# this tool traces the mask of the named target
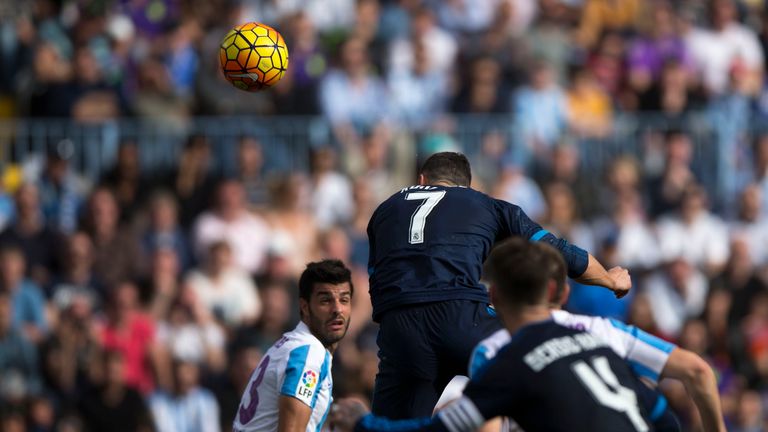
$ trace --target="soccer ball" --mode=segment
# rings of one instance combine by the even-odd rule
[[[283,38],[275,29],[263,24],[250,22],[234,28],[225,36],[220,46],[220,62],[225,78],[237,88],[247,91],[259,91],[273,86],[281,80],[288,68],[288,50]]]

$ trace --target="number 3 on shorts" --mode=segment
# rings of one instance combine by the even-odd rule
[[[435,191],[431,192],[415,192],[407,194],[405,200],[423,200],[412,215],[409,230],[409,244],[420,244],[424,242],[424,233],[427,216],[431,213],[434,208],[445,195],[447,191]]]

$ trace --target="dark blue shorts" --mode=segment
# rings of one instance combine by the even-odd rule
[[[454,300],[408,306],[387,312],[381,319],[377,341],[379,349],[379,371],[376,378],[372,406],[372,410],[375,415],[396,419],[431,416],[435,405],[448,382],[456,375],[466,375],[470,356],[476,345],[501,327],[501,322],[487,304],[474,301]]]

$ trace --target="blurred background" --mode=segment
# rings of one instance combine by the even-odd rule
[[[434,151],[461,150],[471,158],[477,189],[517,204],[549,230],[591,251],[608,265],[628,266],[636,282],[631,296],[618,302],[606,290],[574,284],[568,310],[620,318],[703,356],[715,367],[730,431],[765,431],[768,408],[768,84],[764,75],[768,45],[768,4],[759,0],[433,0],[0,0],[0,431],[228,431],[249,376],[267,347],[298,321],[296,280],[307,260],[337,257],[353,268],[356,289],[352,325],[334,360],[335,394],[370,397],[377,366],[375,335],[367,292],[367,221],[378,203],[413,180],[419,163]],[[237,90],[221,77],[217,47],[229,27],[248,21],[268,23],[285,35],[291,56],[287,77],[274,89],[254,95]],[[698,430],[698,418],[680,385],[661,383],[688,430]]]

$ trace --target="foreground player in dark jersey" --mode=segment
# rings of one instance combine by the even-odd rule
[[[378,340],[380,363],[373,396],[373,413],[391,418],[406,418],[430,415],[444,387],[456,375],[464,374],[473,348],[482,340],[500,328],[500,323],[488,306],[488,295],[480,280],[483,263],[495,242],[514,236],[549,244],[559,250],[566,262],[569,276],[584,284],[599,285],[614,291],[617,297],[625,295],[632,285],[627,271],[619,267],[606,271],[598,261],[585,251],[556,237],[531,220],[518,206],[492,198],[470,188],[471,172],[469,163],[464,155],[446,152],[432,155],[422,167],[418,185],[403,189],[381,204],[372,216],[368,228],[370,247],[369,269],[373,319],[381,325]]]
[[[526,432],[549,431],[633,432],[654,430],[643,402],[648,390],[634,375],[626,364],[605,342],[586,332],[565,327],[555,323],[550,316],[548,290],[555,289],[547,267],[553,262],[551,247],[517,238],[506,241],[494,249],[486,263],[485,275],[490,284],[490,294],[505,328],[512,334],[512,340],[468,384],[461,398],[444,408],[433,418],[393,421],[371,415],[364,416],[364,407],[358,401],[340,401],[332,411],[330,422],[337,430],[374,431],[439,431],[462,432],[476,430],[487,419],[502,415],[513,418]]]

